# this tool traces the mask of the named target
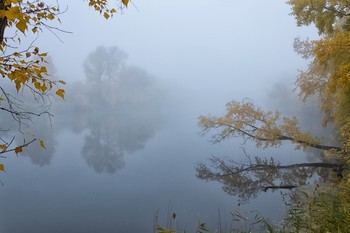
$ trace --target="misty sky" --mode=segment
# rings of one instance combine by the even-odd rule
[[[297,69],[305,67],[306,62],[294,53],[292,45],[295,37],[315,37],[317,33],[311,28],[297,28],[294,18],[288,15],[290,11],[289,6],[283,1],[272,1],[268,3],[260,1],[234,1],[222,0],[213,2],[196,0],[190,1],[133,1],[136,7],[130,4],[129,9],[107,21],[96,12],[89,8],[84,1],[67,1],[60,1],[60,5],[63,10],[68,4],[68,10],[62,17],[62,29],[73,32],[73,34],[66,34],[58,33],[63,43],[56,39],[54,35],[48,32],[40,37],[38,42],[52,56],[60,78],[67,80],[68,84],[77,79],[83,79],[83,61],[90,52],[100,45],[111,46],[117,46],[129,55],[128,64],[137,65],[156,77],[167,86],[180,87],[179,90],[191,95],[191,101],[199,111],[197,113],[210,113],[222,106],[231,99],[240,99],[247,97],[254,99],[259,99],[259,94],[266,92],[277,79],[293,85]]]

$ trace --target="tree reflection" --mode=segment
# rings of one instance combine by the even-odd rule
[[[35,127],[31,132],[35,132],[33,133],[38,137],[43,139],[45,143],[45,148],[42,148],[39,143],[39,142],[34,143],[26,148],[20,156],[29,157],[32,163],[40,166],[49,165],[56,150],[55,147],[56,143],[57,144],[53,130],[51,127],[49,122],[41,120],[40,122],[36,122]],[[20,143],[22,137],[18,137],[16,140]]]
[[[348,168],[342,156],[330,156],[337,153],[337,149],[342,147],[341,143],[337,141],[337,137],[329,137],[329,135],[336,135],[334,128],[330,125],[324,128],[319,127],[321,124],[323,115],[319,113],[317,98],[313,98],[306,104],[301,105],[298,98],[293,91],[288,89],[284,84],[277,84],[274,89],[270,94],[269,102],[275,102],[287,115],[292,116],[296,115],[300,124],[300,129],[308,134],[316,135],[318,140],[324,145],[332,145],[332,147],[314,145],[308,142],[304,150],[307,162],[303,163],[289,164],[282,164],[278,161],[271,158],[265,158],[259,157],[251,158],[244,152],[247,159],[242,162],[237,161],[231,158],[215,157],[210,158],[208,162],[202,162],[197,165],[196,170],[196,176],[200,179],[208,181],[217,181],[221,183],[225,192],[231,195],[237,195],[243,200],[257,197],[259,193],[279,189],[287,189],[291,190],[300,186],[324,183],[337,182],[343,179],[343,175]],[[238,114],[232,114],[238,109],[239,105],[232,104],[224,117],[218,118],[213,117],[205,118],[207,125],[213,126],[209,129],[223,129],[213,136],[215,142],[219,142],[231,136],[235,137],[238,134],[243,135],[245,144],[248,139],[252,138],[259,143],[264,143],[274,141],[270,139],[274,132],[271,130],[276,126],[271,124],[262,130],[262,126],[268,122],[267,115],[251,114],[251,109],[247,108],[240,108],[243,110]],[[291,139],[283,136],[278,138],[279,142]],[[242,116],[251,116],[251,121],[245,121],[249,118],[239,118]],[[303,140],[292,140],[293,143],[301,143]],[[273,133],[264,138],[260,135],[266,136],[268,131]],[[258,131],[263,132],[256,137]],[[253,113],[259,113],[259,109]],[[232,132],[238,132],[234,136]],[[253,123],[260,120],[258,124]],[[276,132],[283,132],[278,129]],[[237,128],[233,123],[237,123]],[[296,131],[292,132],[297,135]],[[212,120],[211,122],[206,119]]]
[[[1,132],[2,137],[16,145],[21,145],[25,142],[31,141],[34,138],[38,138],[44,140],[45,149],[40,146],[40,141],[38,140],[32,143],[28,146],[24,148],[22,153],[18,153],[20,157],[28,157],[32,163],[40,166],[49,165],[54,154],[56,141],[51,126],[49,118],[42,117],[36,118],[31,119],[30,124],[22,123],[20,129],[16,123],[18,122],[14,122],[12,118],[3,116],[1,119],[0,124],[5,126],[13,130],[5,130]]]
[[[15,144],[20,144],[27,141],[35,136],[45,142],[46,149],[40,147],[39,140],[23,150],[20,156],[29,157],[32,163],[42,166],[49,164],[55,152],[56,136],[61,132],[68,129],[78,134],[85,134],[82,155],[89,167],[93,168],[98,173],[113,173],[125,166],[123,158],[124,154],[142,149],[147,141],[153,136],[160,125],[160,118],[163,100],[159,87],[153,78],[146,71],[135,66],[126,66],[126,53],[115,47],[99,47],[88,56],[84,64],[85,80],[66,85],[65,101],[53,99],[46,103],[36,102],[25,104],[34,110],[40,104],[54,114],[54,118],[50,115],[46,118],[33,118],[20,124],[16,122],[9,116],[5,116],[0,119],[0,126],[1,138],[10,140]],[[55,71],[52,61],[49,67],[49,73],[54,75]],[[12,128],[18,131],[16,137],[12,137]],[[22,91],[21,96],[24,100],[29,94]]]
[[[153,136],[159,124],[160,108],[159,90],[153,78],[140,68],[126,66],[126,54],[115,47],[107,48],[103,47],[99,47],[88,56],[84,64],[84,68],[86,76],[85,82],[78,82],[70,86],[67,91],[66,97],[66,101],[57,112],[62,125],[68,125],[70,129],[77,133],[87,133],[82,151],[83,156],[89,166],[99,173],[113,173],[125,166],[123,155],[128,152],[132,152],[140,149],[144,147],[145,142]]]
[[[244,162],[238,162],[228,158],[224,159],[217,157],[211,157],[209,164],[199,163],[196,169],[197,173],[196,176],[200,179],[208,181],[219,181],[223,186],[223,190],[230,195],[236,195],[243,200],[247,200],[253,197],[254,199],[261,192],[269,190],[284,189],[292,189],[304,185],[330,182],[334,182],[342,179],[342,174],[347,165],[334,161],[328,161],[309,163],[302,163],[282,165],[280,162],[276,161],[272,158],[269,159],[256,157],[252,159],[247,155],[248,161]]]
[[[85,136],[85,143],[82,151],[83,155],[88,165],[93,168],[96,172],[100,173],[105,172],[109,173],[113,173],[124,166],[124,162],[122,158],[123,152],[118,144],[118,140],[115,134],[108,127],[102,127],[91,129],[91,133]]]

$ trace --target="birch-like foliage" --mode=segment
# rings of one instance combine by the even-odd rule
[[[23,121],[31,121],[31,117],[45,114],[50,115],[46,108],[42,111],[36,112],[26,109],[26,102],[21,100],[15,95],[14,96],[5,84],[9,83],[13,84],[17,93],[29,92],[35,100],[43,100],[49,97],[53,93],[64,100],[65,91],[61,86],[66,83],[62,80],[54,80],[48,72],[48,53],[40,49],[31,38],[35,38],[45,31],[50,32],[58,37],[57,32],[61,33],[65,31],[56,27],[61,23],[60,16],[67,8],[61,9],[59,0],[55,1],[37,0],[0,0],[0,76],[2,79],[0,86],[0,110],[3,115],[10,115],[14,121],[18,121],[20,133]],[[129,0],[89,0],[87,6],[89,6],[98,12],[106,19],[111,18],[114,14],[128,6]],[[36,140],[42,148],[45,148],[44,141],[33,136],[19,145],[14,145],[14,136],[10,138],[1,133],[0,138],[0,155],[8,152],[13,151],[17,154],[22,152],[24,148]],[[10,129],[0,125],[0,132],[8,132]],[[3,165],[0,164],[0,170],[4,170]]]
[[[223,117],[203,116],[199,116],[199,124],[205,133],[210,130],[215,130],[215,133],[212,137],[214,143],[233,137],[241,137],[245,143],[249,140],[255,143],[258,148],[279,147],[283,141],[289,141],[294,144],[296,149],[305,149],[309,147],[326,150],[341,151],[342,148],[333,146],[323,145],[321,140],[310,135],[309,133],[301,131],[299,127],[297,118],[293,117],[294,118],[281,117],[280,112],[265,111],[260,108],[255,106],[252,102],[248,101],[239,102],[235,101],[232,101],[226,104],[226,113]]]

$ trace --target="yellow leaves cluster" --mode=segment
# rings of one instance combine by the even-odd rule
[[[102,14],[105,19],[108,19],[114,15],[117,11],[116,9],[123,9],[123,8],[128,6],[129,2],[129,0],[89,0],[89,6],[92,7],[101,14]],[[111,7],[109,6],[111,1],[115,1],[114,2],[115,7]]]
[[[27,30],[31,29],[32,32],[35,33],[42,30],[42,27],[45,21],[50,21],[56,19],[59,12],[59,8],[50,6],[43,2],[39,1],[34,1],[12,0],[13,1],[7,0],[9,1],[5,1],[4,6],[0,10],[0,18],[7,17],[7,26],[11,27],[15,26],[23,35]]]
[[[46,59],[47,53],[40,52],[38,48],[29,47],[26,51],[9,52],[17,49],[22,37],[26,37],[30,33],[36,34],[43,31],[44,28],[51,30],[56,28],[49,26],[50,21],[56,21],[60,22],[59,14],[62,13],[59,8],[58,1],[17,0],[2,0],[0,4],[0,17],[2,20],[1,31],[3,32],[6,27],[16,31],[15,36],[10,38],[3,34],[0,37],[0,51],[2,54],[0,57],[0,77],[7,78],[13,82],[18,93],[24,86],[29,87],[33,92],[40,95],[45,94],[54,87],[56,95],[64,99],[65,93],[64,89],[59,88],[58,85],[66,83],[62,80],[55,81],[50,79],[49,75],[46,68]],[[116,8],[122,9],[128,6],[130,0],[89,0],[89,5],[99,12],[107,19],[117,12]],[[29,144],[22,145],[9,149],[7,145],[0,145],[0,154],[13,150],[17,154],[21,153],[23,148]],[[40,140],[40,147],[45,148],[44,142]],[[4,170],[3,165],[0,164],[0,170]],[[110,7],[113,1],[115,7]],[[0,97],[0,103],[4,99]]]
[[[0,13],[0,17],[6,17],[9,22],[10,25],[15,24],[16,28],[18,29],[24,34],[28,27],[27,24],[28,19],[26,15],[22,13],[19,6],[14,6],[6,10],[1,10]]]
[[[33,48],[33,49],[21,52],[15,52],[7,56],[0,58],[0,75],[4,78],[6,77],[15,83],[16,90],[18,91],[25,85],[32,84],[32,88],[36,90],[40,93],[46,93],[47,90],[51,90],[55,86],[57,86],[57,83],[65,84],[63,80],[55,81],[49,79],[49,75],[45,66],[47,53],[40,53],[38,48]],[[64,98],[64,90],[58,88],[56,94],[62,98]]]
[[[320,142],[315,138],[306,133],[301,132],[296,118],[285,118],[281,121],[279,112],[272,112],[270,111],[266,112],[255,106],[251,102],[243,101],[244,102],[231,101],[226,106],[227,113],[223,117],[201,116],[199,118],[199,125],[206,131],[213,129],[219,130],[213,137],[214,142],[219,142],[225,139],[238,136],[243,138],[244,141],[249,140],[254,141],[255,145],[263,148],[280,146],[283,140],[288,140],[296,144],[296,149],[303,149],[311,145],[314,145]]]
[[[341,136],[344,141],[350,140],[350,136],[347,132],[350,128],[349,124],[350,114],[349,106],[350,104],[349,92],[350,84],[350,31],[338,31],[333,34],[313,42],[314,46],[312,51],[313,59],[306,72],[302,72],[298,79],[296,84],[300,90],[301,95],[305,98],[314,94],[318,94],[321,105],[321,109],[325,114],[323,122],[324,127],[328,122],[334,122],[337,124]]]
[[[16,155],[17,155],[23,152],[23,148],[36,141],[38,141],[41,148],[46,149],[46,146],[44,141],[40,139],[34,137],[36,136],[32,135],[33,137],[33,139],[28,142],[24,141],[23,144],[15,146],[12,147],[11,144],[0,144],[0,154],[2,154],[10,151],[14,151]]]
[[[46,67],[46,59],[47,53],[40,53],[38,48],[29,48],[28,50],[20,52],[16,51],[11,54],[6,54],[0,57],[0,76],[7,78],[14,82],[17,91],[19,91],[23,86],[28,85],[32,88],[40,93],[46,93],[46,91],[51,89],[58,83],[49,79]],[[41,1],[6,0],[5,0],[3,5],[0,5],[0,17],[7,19],[7,27],[15,27],[25,36],[26,31],[31,30],[34,34],[42,30],[43,25],[47,26],[47,22],[56,19],[58,20],[57,15],[59,11],[58,7],[51,6]],[[6,38],[0,44],[0,50],[4,52],[8,42]],[[58,89],[58,96],[64,99],[64,93],[62,89]],[[11,40],[20,42],[20,34],[16,34],[16,37]]]
[[[296,18],[298,25],[308,25],[312,23],[317,27],[322,38],[318,40],[312,41],[312,49],[309,57],[313,59],[307,70],[301,73],[296,83],[301,95],[305,101],[307,97],[317,94],[321,104],[321,109],[325,114],[323,122],[323,126],[330,122],[334,122],[339,130],[339,134],[345,143],[350,141],[350,133],[347,132],[350,130],[350,110],[348,106],[350,106],[350,96],[349,92],[350,86],[350,19],[349,15],[350,9],[349,1],[345,0],[316,0],[312,1],[304,0],[289,0],[288,3],[292,8],[292,14]]]
[[[337,30],[337,26],[342,29],[348,27],[348,22],[349,18],[345,17],[349,11],[349,2],[346,0],[289,0],[286,2],[292,7],[292,11],[291,15],[295,16],[298,26],[304,25],[307,26],[314,23],[320,34],[331,35]],[[338,25],[341,20],[345,21],[342,25]]]

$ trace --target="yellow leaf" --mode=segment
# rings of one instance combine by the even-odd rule
[[[20,66],[20,64],[16,63],[14,64],[13,65],[14,68],[19,68]]]
[[[26,20],[22,18],[23,19],[20,19],[18,23],[16,25],[17,28],[24,34],[28,27],[27,25],[27,21]]]
[[[15,151],[16,155],[17,155],[23,151],[22,147],[20,146],[19,146],[15,148]]]
[[[21,87],[21,83],[17,81],[15,81],[15,86],[18,93]]]
[[[43,65],[40,69],[41,72],[43,73],[47,73],[47,68],[44,66]]]
[[[127,8],[129,1],[129,0],[122,0],[122,2]]]
[[[59,80],[59,83],[64,84],[65,84],[67,83],[63,80]]]
[[[35,82],[34,85],[36,89],[41,90],[41,84],[39,82]]]
[[[7,148],[8,147],[4,144],[1,144],[0,146],[0,150],[6,150]]]
[[[45,92],[47,89],[46,85],[42,85],[40,89],[42,92]]]
[[[0,171],[5,171],[5,169],[4,164],[0,164]]]
[[[47,17],[48,19],[52,20],[56,17],[52,14],[48,14]]]
[[[107,20],[110,16],[107,12],[104,12],[104,16]]]
[[[65,91],[63,89],[59,89],[56,91],[56,95],[60,96],[63,100],[64,98]]]
[[[116,9],[114,8],[112,8],[110,12],[113,14],[114,13],[116,13]]]
[[[3,101],[4,99],[5,98],[1,98],[0,96],[0,101]]]
[[[17,18],[22,18],[22,14],[19,7],[17,6],[11,8],[3,14],[10,20],[19,19]]]
[[[40,140],[40,147],[41,147],[45,149],[46,149],[46,147],[43,140]]]

